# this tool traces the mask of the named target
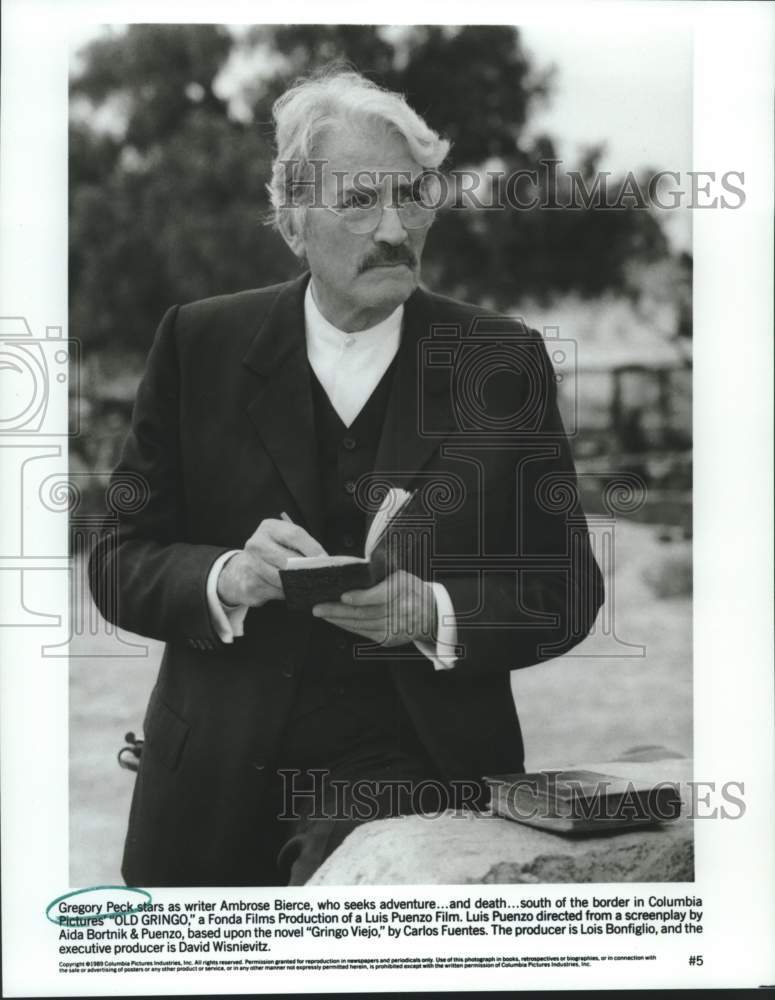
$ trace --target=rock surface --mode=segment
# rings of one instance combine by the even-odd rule
[[[583,763],[583,768],[633,780],[676,782],[682,794],[682,816],[673,822],[628,831],[569,837],[500,818],[447,812],[435,817],[409,816],[370,822],[356,829],[316,872],[308,885],[380,885],[602,882],[681,882],[694,880],[692,823],[688,817],[691,762],[662,749],[643,748],[614,761]]]

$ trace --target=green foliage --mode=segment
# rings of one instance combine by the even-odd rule
[[[265,189],[272,157],[271,103],[293,80],[335,60],[348,62],[380,84],[404,92],[412,105],[453,142],[449,165],[471,167],[497,156],[507,170],[531,168],[555,150],[550,138],[527,143],[524,129],[537,103],[548,98],[551,74],[533,67],[514,28],[498,26],[378,28],[372,26],[292,25],[257,27],[240,38],[215,25],[134,25],[124,32],[95,40],[86,49],[71,85],[73,104],[70,152],[70,275],[71,333],[93,347],[145,351],[162,314],[170,304],[280,281],[298,273],[298,264],[266,220],[269,203]],[[648,211],[460,211],[441,213],[428,239],[423,277],[434,289],[505,309],[527,293],[539,298],[567,291],[593,296],[607,290],[628,291],[633,263],[653,261],[666,254],[666,242],[655,218]],[[252,57],[259,71],[242,95],[250,113],[237,115],[222,86],[233,56]],[[582,166],[586,177],[593,175],[597,162],[593,151]]]

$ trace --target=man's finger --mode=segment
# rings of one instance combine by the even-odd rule
[[[298,554],[309,557],[327,555],[325,549],[301,526],[281,520],[268,519],[262,522],[268,534],[274,541]]]
[[[330,620],[331,624],[346,631],[359,635],[376,643],[383,643],[387,636],[387,630],[385,626],[374,628],[370,628],[367,623],[355,620],[340,619],[336,620]]]
[[[367,622],[387,621],[388,613],[387,608],[383,605],[376,605],[357,607],[340,604],[329,603],[317,605],[313,608],[313,616],[334,620],[345,619]]]
[[[387,604],[389,595],[397,592],[395,577],[389,577],[369,589],[351,591],[341,595],[341,602],[350,606],[361,606],[383,604]]]
[[[280,595],[284,596],[281,579],[278,570],[268,562],[260,561],[255,568],[256,575],[265,583],[270,585],[278,591]]]
[[[297,550],[288,547],[275,541],[267,535],[257,541],[254,552],[258,555],[259,559],[278,569],[285,569],[290,558],[296,558],[300,555]]]

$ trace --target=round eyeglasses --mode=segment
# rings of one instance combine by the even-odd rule
[[[372,189],[359,189],[346,195],[341,206],[334,207],[324,206],[326,210],[337,216],[348,231],[356,235],[365,235],[377,229],[381,222],[383,210],[387,207],[395,208],[403,227],[409,230],[427,228],[434,220],[439,201],[439,182],[435,174],[422,174],[409,188],[395,192],[391,205],[387,206],[382,203],[376,190]]]

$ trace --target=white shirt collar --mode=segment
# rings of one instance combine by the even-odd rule
[[[310,281],[307,287],[304,300],[305,332],[308,358],[312,368],[338,414],[346,426],[350,426],[374,390],[398,351],[404,308],[402,304],[384,320],[372,327],[353,333],[344,332],[335,327],[322,315],[313,298]]]
[[[335,348],[340,348],[343,342],[355,340],[352,345],[357,351],[366,348],[375,340],[392,339],[400,334],[404,308],[403,303],[381,322],[371,327],[352,333],[345,332],[337,328],[324,317],[316,303],[312,291],[312,279],[307,284],[304,302],[305,321],[308,340],[312,339],[319,344],[325,344]]]

